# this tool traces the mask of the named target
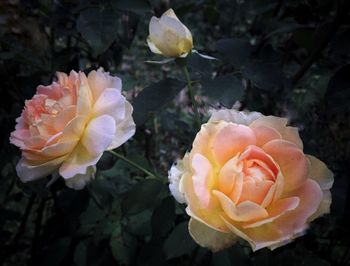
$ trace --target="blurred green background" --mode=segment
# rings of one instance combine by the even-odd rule
[[[210,265],[350,265],[350,183],[349,177],[350,157],[350,30],[349,1],[345,0],[204,0],[200,1],[184,0],[143,0],[95,1],[5,0],[0,2],[0,135],[1,146],[0,153],[0,265]],[[312,154],[324,161],[335,174],[335,182],[332,190],[333,200],[330,214],[313,222],[307,234],[290,244],[272,252],[266,249],[253,253],[244,241],[216,254],[196,245],[188,234],[187,227],[188,219],[183,206],[173,200],[166,184],[167,172],[173,162],[189,149],[196,133],[192,111],[186,93],[182,90],[184,83],[180,71],[174,63],[163,65],[149,65],[143,61],[163,59],[149,52],[146,42],[149,21],[152,15],[158,16],[171,7],[192,32],[195,47],[198,51],[217,57],[221,61],[208,61],[193,54],[188,61],[202,115],[207,118],[209,109],[224,106],[289,117],[292,125],[299,127],[306,153]],[[51,83],[56,71],[82,70],[86,72],[100,67],[122,78],[124,93],[134,106],[134,117],[137,124],[137,133],[119,152],[163,177],[164,182],[148,179],[142,173],[106,153],[98,164],[97,178],[87,188],[79,192],[66,188],[62,179],[46,189],[46,180],[22,185],[16,175],[15,166],[20,157],[19,149],[9,144],[9,135],[15,125],[15,118],[19,116],[25,99],[30,99],[38,85]]]

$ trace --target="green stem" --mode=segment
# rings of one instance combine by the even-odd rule
[[[118,158],[122,160],[132,166],[140,170],[149,176],[154,178],[159,179],[159,177],[155,174],[149,171],[135,162],[132,161],[128,159],[122,155],[114,151],[110,150],[109,152]]]
[[[183,67],[182,65],[182,70],[186,78],[189,95],[192,105],[195,114],[195,118],[198,129],[200,129],[201,125],[201,120],[200,115],[198,110],[198,106],[196,101],[194,95],[192,84],[188,70],[186,65],[184,65]]]

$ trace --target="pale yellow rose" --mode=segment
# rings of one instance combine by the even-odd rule
[[[22,182],[32,181],[46,176],[57,171],[65,180],[67,186],[76,189],[82,189],[88,181],[94,177],[96,164],[105,150],[110,150],[118,147],[132,137],[135,132],[135,126],[132,116],[133,108],[121,93],[121,79],[111,76],[106,72],[99,70],[90,72],[87,76],[82,72],[71,71],[69,75],[59,72],[57,74],[57,81],[48,86],[38,86],[37,91],[31,100],[27,100],[21,115],[17,120],[15,131],[11,133],[10,142],[22,149],[22,157],[16,168],[18,175]]]
[[[168,9],[160,18],[152,17],[149,26],[149,35],[147,41],[149,47],[153,53],[159,54],[163,55],[167,57],[186,57],[193,47],[193,42],[191,33],[188,29],[177,17],[172,9]]]
[[[283,245],[303,234],[312,220],[324,214],[329,212],[331,201],[330,189],[333,183],[333,174],[323,162],[310,155],[305,155],[303,151],[303,144],[296,128],[287,126],[287,119],[271,116],[265,116],[256,112],[248,113],[225,109],[213,112],[209,122],[202,126],[193,143],[192,150],[182,159],[169,170],[170,191],[180,203],[186,202],[187,206],[186,211],[191,217],[189,225],[190,234],[197,243],[214,251],[220,250],[233,244],[238,238],[242,238],[249,242],[254,251],[266,247],[273,249]]]

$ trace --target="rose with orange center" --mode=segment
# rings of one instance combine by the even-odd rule
[[[331,201],[330,189],[333,183],[333,174],[322,161],[312,156],[303,154],[303,144],[296,128],[287,126],[287,119],[271,116],[265,116],[256,112],[248,113],[225,109],[213,112],[209,121],[202,126],[193,143],[192,150],[185,155],[183,159],[174,164],[169,172],[170,189],[175,198],[181,203],[187,203],[186,211],[191,217],[189,228],[190,234],[199,245],[217,251],[232,245],[238,238],[242,238],[249,242],[254,251],[266,247],[273,249],[286,244],[304,233],[311,221],[320,216],[329,212]]]
[[[81,72],[71,71],[69,75],[57,72],[57,81],[48,86],[38,86],[37,91],[33,98],[25,102],[25,106],[20,117],[16,119],[17,124],[14,132],[11,133],[10,142],[22,149],[22,157],[16,168],[18,175],[22,182],[32,181],[46,176],[57,171],[65,180],[67,186],[76,189],[82,189],[89,180],[94,177],[96,164],[105,150],[116,149],[135,134],[135,126],[132,116],[133,108],[121,93],[121,82],[119,78],[110,76],[108,72],[99,69],[98,71],[91,71],[87,76]]]

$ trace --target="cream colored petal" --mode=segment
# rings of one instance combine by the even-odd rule
[[[195,193],[200,202],[202,208],[207,208],[211,200],[211,189],[213,184],[212,167],[210,163],[207,158],[200,154],[195,154],[192,159],[192,168],[194,172],[192,177],[194,190]]]
[[[115,120],[120,120],[124,119],[125,115],[125,101],[126,101],[125,97],[121,94],[120,90],[112,88],[106,88],[100,95],[93,107],[93,115],[96,117],[102,115],[108,115],[112,116]]]
[[[179,203],[185,203],[186,199],[184,193],[180,192],[180,181],[184,173],[183,164],[182,160],[178,160],[177,162],[173,164],[168,173],[169,185],[169,189],[171,193],[174,197]]]
[[[152,52],[158,54],[162,54],[162,53],[157,47],[151,40],[149,36],[147,39],[147,43],[149,47]]]
[[[170,9],[169,9],[165,12],[163,13],[161,17],[165,16],[173,18],[177,20],[179,20],[174,11],[171,7]]]
[[[22,182],[27,182],[36,180],[40,178],[45,177],[57,170],[57,169],[67,156],[63,156],[40,164],[33,164],[33,162],[29,161],[28,161],[23,158],[19,161],[16,167],[16,170],[18,175]]]
[[[88,166],[94,166],[102,156],[102,153],[96,156],[91,155],[88,151],[83,145],[79,143],[72,152],[63,163],[59,169],[59,173],[64,179],[68,179],[73,177],[78,174],[86,175],[87,171]]]
[[[219,213],[213,212],[207,212],[203,211],[203,212],[199,214],[195,212],[188,206],[186,209],[186,213],[191,217],[200,222],[206,225],[214,230],[219,231],[225,233],[227,233],[231,230],[229,230],[220,216]]]
[[[322,161],[311,155],[306,155],[306,156],[310,163],[310,168],[308,177],[313,179],[314,180],[320,185],[321,189],[325,190],[330,189],[333,185],[334,180],[334,176],[333,174],[326,165]]]
[[[325,190],[324,192],[323,190],[323,196],[320,204],[317,210],[312,216],[308,218],[308,222],[310,222],[317,218],[329,213],[330,213],[330,208],[332,201],[332,196],[330,191],[329,190]]]
[[[87,122],[87,117],[85,116],[79,115],[81,116],[77,116],[68,123],[64,129],[62,133],[60,141],[63,142],[75,140],[79,140],[84,131],[86,122]]]
[[[91,91],[86,77],[85,74],[80,72],[79,74],[81,83],[78,91],[77,106],[77,115],[87,115],[91,112],[93,100]]]
[[[125,114],[124,118],[120,121],[116,120],[116,132],[114,137],[110,145],[107,149],[110,150],[114,149],[120,146],[133,136],[135,134],[136,126],[132,117],[133,109],[132,105],[127,101],[125,103]]]
[[[251,112],[239,111],[232,109],[221,109],[219,110],[210,110],[211,116],[209,120],[209,122],[222,121],[230,122],[238,124],[246,125],[247,126],[257,119],[264,116],[261,113],[257,112]]]
[[[222,250],[233,245],[237,240],[237,236],[232,233],[224,233],[213,229],[195,219],[191,218],[189,222],[189,232],[192,237],[196,243],[205,248],[207,248],[214,252]]]
[[[109,115],[101,115],[91,120],[88,124],[84,132],[82,137],[81,142],[85,147],[89,154],[93,156],[97,156],[104,152],[110,145],[115,135],[116,131],[116,126],[115,121],[113,117]]]
[[[213,190],[213,194],[217,197],[220,202],[223,209],[226,215],[231,219],[238,222],[245,222],[260,219],[266,218],[268,215],[267,211],[259,205],[255,203],[248,201],[243,202],[239,204],[236,206],[231,199],[221,192],[216,190]]]
[[[91,166],[87,168],[86,174],[78,174],[69,179],[65,179],[65,183],[67,187],[77,190],[80,190],[84,188],[90,181],[94,179],[96,171],[96,167],[95,166]]]

